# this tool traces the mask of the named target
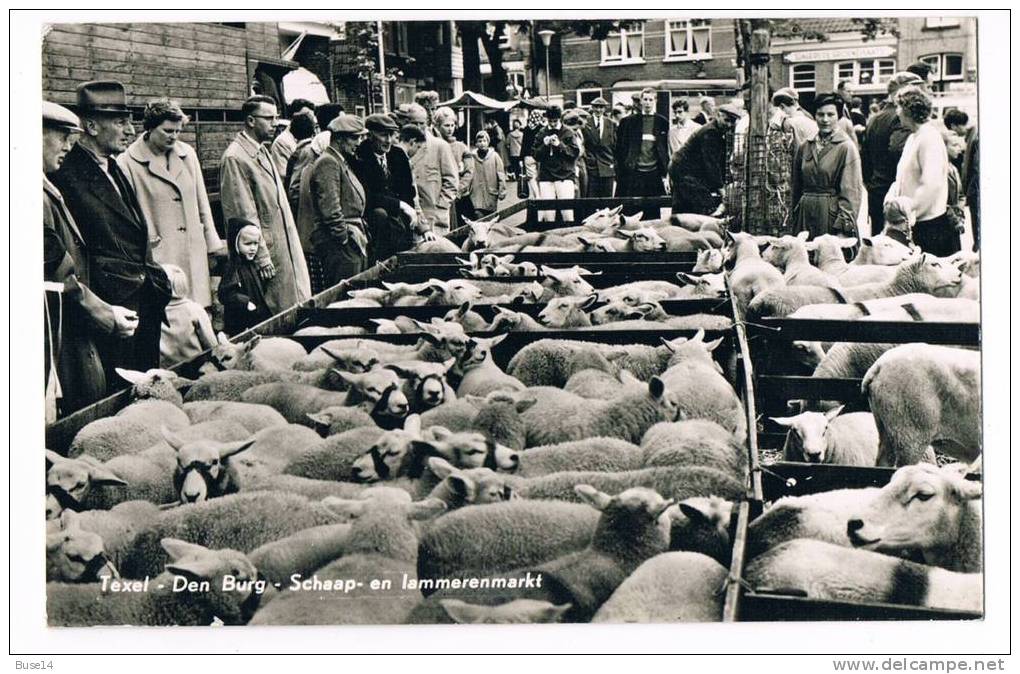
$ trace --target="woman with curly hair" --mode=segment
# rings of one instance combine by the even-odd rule
[[[176,102],[166,98],[158,98],[149,102],[144,110],[143,132],[115,161],[131,183],[148,226],[153,258],[157,263],[176,265],[184,271],[190,290],[188,297],[207,309],[213,304],[210,283],[210,255],[226,255],[226,246],[217,233],[196,151],[180,139],[183,127],[189,120]]]
[[[902,127],[911,132],[904,147],[897,167],[896,180],[890,188],[886,200],[899,195],[910,197],[914,202],[916,221],[913,230],[913,241],[924,251],[937,256],[947,256],[961,250],[960,236],[951,217],[947,214],[949,162],[945,143],[939,130],[932,121],[932,98],[917,86],[907,86],[896,94],[897,114]]]

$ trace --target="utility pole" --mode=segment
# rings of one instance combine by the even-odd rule
[[[769,107],[768,84],[768,65],[770,58],[770,31],[767,20],[752,20],[751,42],[748,57],[750,65],[750,92],[748,132],[743,144],[745,157],[745,195],[742,219],[745,230],[767,226],[768,208],[767,170],[768,156],[768,125]]]
[[[382,100],[383,114],[389,113],[388,94],[388,82],[386,74],[384,46],[384,40],[383,23],[380,19],[377,23],[378,45],[379,75]]]

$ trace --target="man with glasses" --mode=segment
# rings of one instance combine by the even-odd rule
[[[311,292],[309,275],[298,233],[287,197],[286,189],[265,145],[272,138],[278,114],[275,100],[266,96],[251,96],[241,107],[245,125],[223,154],[220,170],[220,193],[224,221],[240,218],[258,225],[263,234],[255,260],[265,284],[266,303],[272,313],[276,314],[310,298]]]

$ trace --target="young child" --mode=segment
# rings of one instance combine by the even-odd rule
[[[217,341],[209,315],[200,304],[188,298],[189,292],[189,283],[185,273],[178,265],[164,264],[162,266],[171,284],[172,298],[166,307],[166,323],[161,324],[160,355],[160,366],[166,368],[192,358],[216,345]]]
[[[912,227],[915,221],[913,199],[903,196],[897,196],[886,201],[883,208],[884,212],[885,226],[882,233],[908,246],[912,244]]]
[[[490,134],[483,130],[478,132],[475,137],[474,166],[469,193],[471,203],[475,211],[476,218],[491,214],[498,208],[498,203],[506,197],[504,166],[502,160],[495,150],[490,147]]]
[[[229,256],[228,266],[223,275],[218,290],[218,297],[224,308],[224,329],[228,335],[235,335],[271,317],[271,313],[265,301],[264,286],[255,259],[261,239],[261,231],[258,226],[242,218],[230,218],[227,223]]]

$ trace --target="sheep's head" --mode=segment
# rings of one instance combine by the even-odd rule
[[[515,276],[534,277],[539,275],[539,268],[534,262],[528,261],[523,262],[504,265],[510,272],[510,276]]]
[[[982,484],[965,479],[966,467],[961,464],[950,464],[940,468],[926,462],[898,468],[887,485],[877,492],[871,502],[862,507],[860,513],[847,521],[847,534],[853,546],[889,553],[909,551],[928,551],[956,544],[960,533],[961,510],[972,506],[972,502],[982,497]]]
[[[492,222],[484,222],[474,221],[464,218],[470,229],[467,238],[467,249],[471,250],[487,248],[494,243],[494,238],[492,234]]]
[[[333,366],[340,370],[355,374],[368,372],[375,368],[379,362],[378,354],[371,349],[355,347],[340,349],[333,349],[324,345],[318,348],[334,360]]]
[[[790,343],[797,362],[814,370],[820,362],[824,359],[825,353],[821,343],[817,341],[795,340]]]
[[[855,238],[843,237],[827,234],[817,236],[812,240],[805,243],[805,248],[809,251],[815,252],[817,263],[835,259],[836,260],[845,261],[842,250],[852,248],[858,245],[858,240]]]
[[[861,247],[854,261],[861,264],[868,264],[894,266],[911,258],[915,254],[912,248],[886,235],[881,234],[870,237],[861,238]]]
[[[907,262],[901,263],[896,272],[896,279],[910,284],[910,287],[915,288],[914,292],[924,292],[943,297],[954,297],[958,294],[960,285],[963,279],[963,274],[959,267],[947,258],[940,258],[924,253]]]
[[[132,384],[132,396],[136,399],[152,399],[168,401],[183,406],[183,400],[180,391],[191,386],[195,382],[168,369],[151,369],[144,373],[137,371],[119,368],[115,368],[116,373],[122,378]]]
[[[543,265],[540,272],[547,277],[542,285],[551,291],[556,296],[587,296],[595,291],[594,287],[582,277],[582,272],[588,275],[593,274],[577,266],[566,269],[557,269]]]
[[[430,448],[421,444],[421,424],[419,415],[409,415],[405,420],[403,429],[395,429],[384,432],[367,452],[354,461],[350,475],[354,482],[369,483],[389,480],[404,476],[415,478],[423,474]]]
[[[962,271],[964,275],[975,278],[980,277],[980,257],[977,252],[967,251],[962,251],[950,256],[950,261],[958,267]]]
[[[669,549],[671,521],[667,511],[675,502],[671,499],[665,499],[652,489],[641,487],[633,487],[613,496],[604,493],[589,485],[575,485],[575,492],[587,503],[602,513],[592,540],[592,547],[601,551],[609,552],[632,561],[635,556],[639,557],[638,561]]]
[[[467,505],[478,505],[499,502],[517,498],[516,494],[503,477],[489,468],[481,468],[461,469],[454,466],[448,461],[439,457],[430,457],[427,462],[431,472],[442,481],[442,487],[449,492],[452,498],[448,503],[450,509]]]
[[[428,453],[432,456],[442,457],[458,468],[487,468],[497,471],[515,471],[519,464],[519,453],[507,447],[495,443],[479,432],[451,432],[441,426],[433,426],[424,432],[424,442],[428,447]]]
[[[486,329],[487,331],[496,332],[507,332],[514,331],[521,323],[524,320],[525,314],[515,311],[509,310],[499,306],[494,306],[495,311],[495,315],[492,321]]]
[[[661,339],[663,347],[672,354],[668,363],[669,367],[692,360],[699,360],[706,363],[711,363],[718,372],[722,373],[722,369],[712,357],[712,352],[723,342],[724,336],[708,342],[704,341],[705,333],[704,329],[699,329],[694,336],[689,339],[681,337],[671,340]]]
[[[664,381],[657,376],[652,376],[647,385],[647,394],[655,403],[662,419],[666,421],[677,421],[680,415],[680,406],[676,394],[668,389]],[[626,387],[638,381],[632,375],[627,379],[628,371],[620,371],[621,380]]]
[[[118,571],[106,555],[102,538],[98,534],[81,529],[76,512],[65,509],[57,520],[51,520],[47,525],[46,548],[46,582],[64,582],[79,583],[98,582],[104,577],[119,578]]]
[[[732,543],[735,537],[737,522],[737,513],[733,503],[717,496],[692,497],[679,502],[675,513],[669,510],[672,521],[670,550],[691,550],[710,555],[726,567],[730,565],[732,553]]]
[[[459,358],[465,353],[471,340],[460,323],[448,321],[436,317],[429,323],[425,323],[412,319],[415,324],[422,332],[422,339],[426,340],[433,348],[447,357]]]
[[[174,483],[180,503],[184,504],[198,502],[223,494],[223,483],[226,479],[231,457],[251,447],[255,442],[255,438],[228,443],[202,439],[190,441],[183,440],[164,426],[161,431],[164,439],[176,452],[177,467],[174,476]]]
[[[724,257],[723,249],[713,248],[709,248],[697,251],[697,259],[692,271],[696,273],[703,272],[715,273],[721,271],[723,267]]]
[[[590,320],[585,311],[593,306],[598,300],[598,296],[594,293],[586,297],[557,297],[549,301],[546,306],[538,315],[538,320],[547,327],[554,328],[572,327],[590,325]]]
[[[457,323],[463,326],[466,320],[479,318],[477,314],[472,313],[472,303],[468,301],[464,301],[458,308],[447,311],[442,320],[449,323]]]
[[[46,505],[46,519],[50,520],[58,518],[65,509],[79,508],[93,488],[108,486],[124,486],[128,484],[109,469],[90,457],[84,457],[69,459],[47,449],[46,456],[49,466],[46,475],[47,490]]]
[[[507,603],[493,606],[470,604],[458,599],[440,599],[439,603],[454,622],[460,624],[538,624],[559,622],[563,616],[574,605],[570,603],[555,605],[548,601],[528,599],[516,599]]]
[[[785,269],[790,261],[796,257],[799,251],[804,250],[804,240],[807,238],[808,232],[802,232],[803,238],[787,235],[777,238],[772,239],[769,245],[762,254],[762,259],[781,270]]]
[[[582,221],[581,225],[584,229],[593,231],[600,232],[621,224],[622,205],[610,209],[606,208],[597,210]]]
[[[418,407],[431,408],[439,405],[446,401],[447,391],[449,387],[446,378],[447,374],[456,362],[456,358],[451,358],[441,363],[421,361],[407,361],[387,364],[385,367],[392,370],[407,381],[407,392]]]
[[[809,463],[824,463],[826,459],[827,438],[826,432],[830,423],[842,410],[844,406],[839,406],[824,413],[811,411],[804,412],[791,417],[772,417],[772,421],[789,429],[787,442],[792,443],[793,448],[797,450],[803,460]]]
[[[219,595],[216,617],[229,625],[246,624],[259,606],[264,594],[273,591],[268,582],[244,553],[233,549],[222,549],[212,550],[200,545],[173,538],[164,538],[159,542],[170,558],[165,567],[167,572],[183,577],[190,581],[208,582],[212,592]],[[224,590],[224,578],[231,576],[234,582],[230,590]],[[230,606],[224,603],[224,598],[229,598]],[[228,614],[222,615],[224,609],[228,609]]]
[[[692,295],[696,297],[724,297],[727,291],[725,285],[724,273],[710,273],[697,275],[687,274],[683,272],[677,272],[676,277],[683,285],[692,289]]]
[[[583,252],[590,252],[611,253],[616,252],[612,237],[606,237],[578,236],[577,239],[583,248]]]
[[[354,520],[344,550],[345,555],[365,554],[413,563],[417,557],[418,545],[417,523],[425,522],[445,512],[447,506],[439,499],[429,498],[413,502],[406,500],[373,497],[354,500],[326,497],[322,502],[325,508],[333,512],[342,511],[345,516]]]
[[[231,342],[225,334],[221,332],[217,334],[218,344],[212,348],[210,359],[219,370],[244,370],[251,369],[251,354],[261,341],[261,336],[257,335],[244,342],[236,344]]]
[[[609,302],[603,306],[592,311],[589,315],[592,324],[598,325],[627,320],[642,319],[657,320],[666,314],[658,302],[647,302],[634,305],[630,305],[622,299],[618,299]]]
[[[615,232],[615,236],[629,240],[628,249],[637,252],[645,252],[664,251],[667,245],[665,240],[653,227],[645,227],[632,230],[619,229]]]
[[[471,339],[467,350],[458,358],[455,370],[458,374],[462,374],[491,360],[492,349],[500,343],[507,337],[506,333],[490,338],[475,337]]]
[[[332,369],[332,373],[339,377],[349,385],[348,403],[379,403],[385,399],[386,409],[374,410],[392,416],[401,416],[406,415],[409,408],[409,402],[401,389],[401,381],[399,375],[391,369],[380,368],[361,374],[354,374]]]
[[[539,302],[544,294],[545,289],[541,284],[536,281],[532,281],[515,290],[510,303],[514,305],[527,303],[530,304]]]

